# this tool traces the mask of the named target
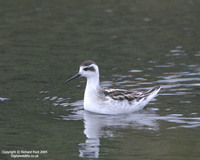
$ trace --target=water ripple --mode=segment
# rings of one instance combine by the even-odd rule
[[[187,128],[200,127],[200,120],[199,113],[191,113],[188,118],[187,116],[186,118],[183,114],[175,114],[175,113],[163,116],[161,116],[155,113],[158,109],[159,108],[151,108],[137,112],[129,114],[115,115],[105,115],[97,114],[85,111],[80,108],[79,109],[81,110],[78,110],[69,115],[65,116],[59,116],[64,120],[83,120],[88,123],[96,123],[96,127],[97,126],[101,128],[112,127],[122,128],[131,127],[138,129],[156,130],[160,130],[159,129],[160,124],[159,121],[164,121],[169,123],[173,123],[173,127],[167,127],[167,129],[183,128]]]
[[[10,98],[6,98],[0,97],[0,101],[6,101],[10,100]]]

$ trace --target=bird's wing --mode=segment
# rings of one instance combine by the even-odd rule
[[[135,100],[139,101],[140,99],[148,97],[148,96],[156,90],[158,90],[162,87],[159,86],[157,86],[147,91],[131,91],[120,89],[110,89],[104,88],[103,91],[106,97],[110,97],[115,100],[126,100],[130,101]]]
[[[139,99],[143,97],[142,94],[144,92],[135,91],[131,91],[120,89],[104,89],[104,93],[107,98],[107,96],[110,97],[115,100],[129,100],[127,101],[137,100],[139,97]]]

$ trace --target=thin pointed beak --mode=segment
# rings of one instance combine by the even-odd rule
[[[77,73],[79,74],[74,75],[74,76],[67,80],[65,81],[68,82],[72,80],[81,76],[81,74]]]

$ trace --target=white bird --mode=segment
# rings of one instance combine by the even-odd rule
[[[134,112],[143,109],[157,94],[160,90],[162,86],[157,86],[147,91],[130,91],[122,89],[112,89],[104,88],[100,86],[99,75],[99,69],[96,63],[90,60],[88,60],[83,62],[80,66],[79,73],[67,80],[66,82],[68,82],[76,78],[81,77],[85,77],[87,78],[87,82],[84,95],[84,109],[89,111],[92,112],[103,114],[120,114]]]

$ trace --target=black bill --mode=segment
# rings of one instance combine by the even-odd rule
[[[68,82],[72,80],[81,76],[79,73],[75,75],[74,76],[67,80],[65,81]]]

